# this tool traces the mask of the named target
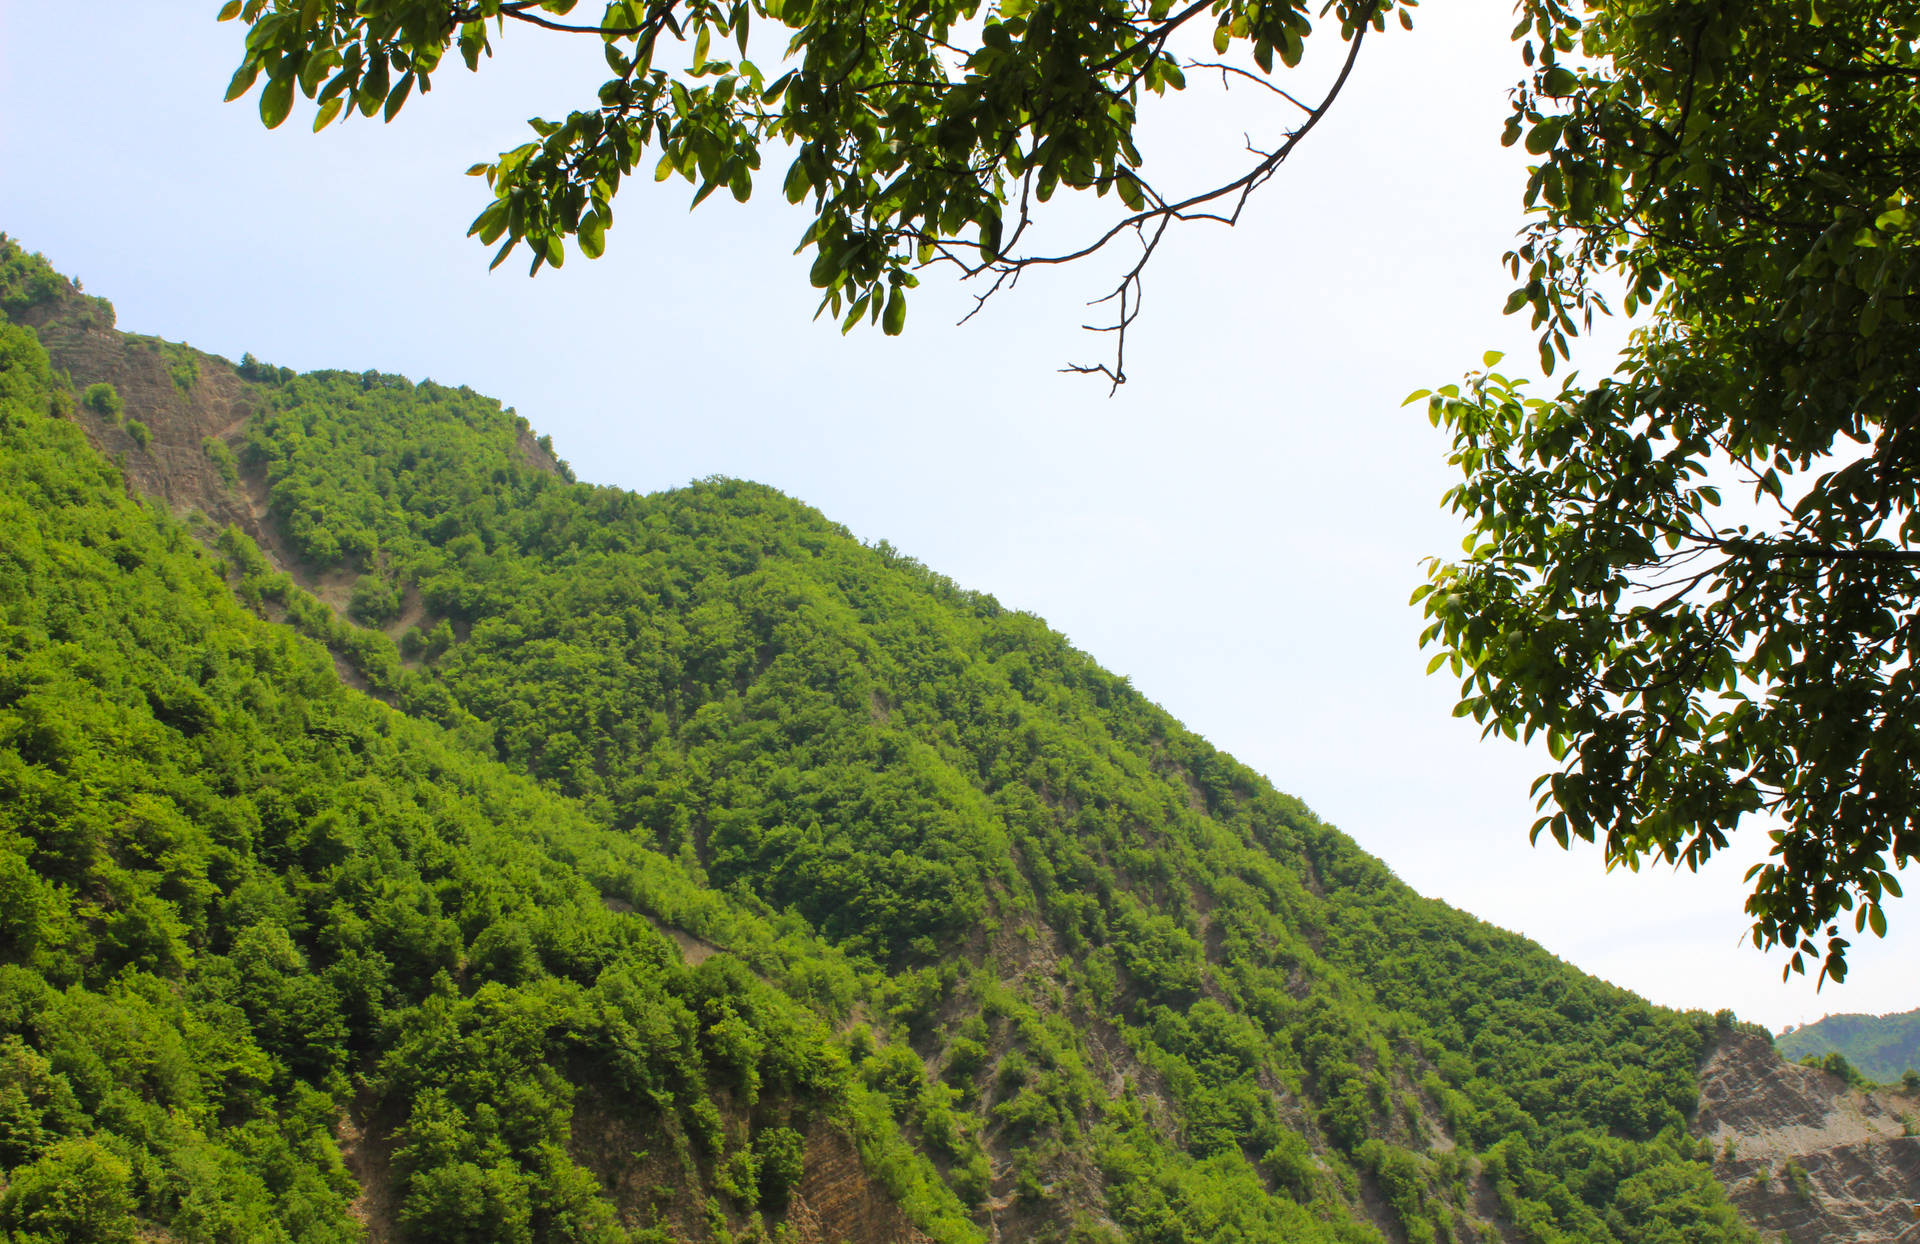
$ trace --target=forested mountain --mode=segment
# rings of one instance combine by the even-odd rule
[[[1898,1082],[1908,1073],[1920,1073],[1920,1010],[1887,1015],[1837,1014],[1781,1033],[1775,1042],[1782,1055],[1795,1059],[1840,1054],[1859,1074],[1872,1081],[1890,1084]]]
[[[9,242],[0,252],[0,887],[0,1227],[28,1239],[724,1240],[1423,1241],[1750,1241],[1690,1124],[1702,1059],[1737,1028],[1730,1015],[1674,1014],[1582,974],[1524,940],[1413,893],[1351,842],[1047,630],[764,487],[720,478],[652,497],[578,483],[516,415],[469,391],[367,372],[299,374],[113,332],[111,312]]]

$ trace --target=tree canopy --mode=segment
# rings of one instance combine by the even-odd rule
[[[1029,267],[1081,260],[1125,237],[1137,241],[1139,256],[1111,292],[1118,343],[1112,361],[1083,368],[1124,381],[1124,329],[1138,310],[1142,273],[1167,226],[1177,220],[1231,220],[1334,102],[1369,29],[1383,29],[1390,13],[1410,28],[1412,0],[1336,0],[1318,10],[1344,41],[1342,69],[1317,97],[1282,85],[1302,59],[1316,13],[1309,0],[918,0],[855,5],[817,0],[615,0],[590,18],[575,0],[327,0],[323,4],[231,0],[220,17],[248,22],[245,56],[227,95],[236,100],[258,84],[262,121],[276,127],[290,115],[296,90],[316,102],[316,130],[358,113],[392,120],[416,89],[424,93],[450,51],[476,70],[508,24],[603,40],[610,77],[565,119],[533,119],[534,139],[472,168],[494,191],[469,233],[498,248],[495,265],[525,243],[533,270],[564,262],[568,237],[590,258],[602,253],[617,191],[636,173],[696,183],[695,204],[722,188],[744,202],[766,154],[790,155],[781,190],[812,214],[797,248],[815,253],[810,280],[847,329],[866,319],[897,335],[919,270],[943,262],[981,280],[983,300]],[[1199,188],[1162,186],[1145,176],[1135,130],[1144,101],[1185,87],[1187,72],[1203,69],[1267,89],[1298,118],[1222,184]],[[1064,185],[1118,204],[1091,233],[1059,250],[1037,249],[1029,231],[1037,213]],[[748,56],[764,48],[781,62],[765,69]],[[1210,46],[1216,61],[1179,54]]]
[[[1754,944],[1790,948],[1787,970],[1845,976],[1846,929],[1885,933],[1884,899],[1901,894],[1894,873],[1920,851],[1920,700],[1915,684],[1920,476],[1920,326],[1915,326],[1917,141],[1920,6],[1872,3],[1619,4],[1583,17],[1552,0],[1536,5],[1529,49],[1535,66],[1508,132],[1539,155],[1526,205],[1539,214],[1508,261],[1522,282],[1511,308],[1530,308],[1549,372],[1617,280],[1627,309],[1652,308],[1610,376],[1589,386],[1570,379],[1550,400],[1527,397],[1523,382],[1490,370],[1430,397],[1432,416],[1451,430],[1463,481],[1447,499],[1476,529],[1465,560],[1435,564],[1423,597],[1439,656],[1465,677],[1459,709],[1505,733],[1544,734],[1562,770],[1543,779],[1536,837],[1604,839],[1609,862],[1635,866],[1649,856],[1698,868],[1746,817],[1770,818],[1772,855],[1750,872]]]
[[[720,479],[649,497],[568,480],[513,412],[471,391],[369,371],[308,373],[192,353],[202,412],[247,410],[222,459],[173,391],[162,343],[106,330],[101,305],[68,288],[0,329],[0,1041],[0,1229],[10,1240],[114,1238],[355,1240],[355,1185],[412,1242],[754,1240],[797,1236],[802,1200],[839,1223],[854,1165],[930,1239],[1186,1244],[1279,1239],[1315,1244],[1474,1240],[1508,1223],[1535,1240],[1751,1242],[1689,1126],[1703,1053],[1737,1031],[1733,1016],[1667,1012],[1401,884],[1383,865],[1044,627],[762,486]],[[184,523],[142,500],[87,439],[210,485]],[[0,307],[36,268],[0,237]],[[263,545],[210,516],[229,503],[259,517]],[[117,413],[74,401],[96,382],[126,393]],[[136,448],[123,424],[138,416],[155,439]]]
[[[1527,183],[1509,312],[1530,311],[1549,375],[1614,295],[1642,324],[1608,378],[1539,399],[1494,367],[1430,396],[1432,418],[1452,431],[1462,481],[1445,499],[1474,529],[1465,560],[1432,563],[1426,638],[1465,680],[1459,709],[1505,735],[1544,736],[1561,769],[1541,779],[1536,838],[1604,840],[1609,864],[1704,863],[1746,817],[1770,817],[1773,855],[1750,874],[1754,944],[1788,948],[1787,970],[1845,976],[1848,912],[1856,930],[1883,933],[1897,872],[1914,855],[1920,710],[1915,698],[1915,346],[1912,320],[1917,6],[1848,0],[1617,0],[1598,6],[1523,0],[1515,33],[1526,69],[1504,137],[1538,158]],[[280,125],[298,92],[316,101],[316,129],[357,112],[392,118],[452,50],[476,69],[509,23],[604,41],[610,75],[586,105],[561,120],[534,120],[535,139],[476,166],[495,196],[470,227],[503,258],[525,243],[534,269],[602,251],[616,192],[637,171],[747,198],[764,154],[790,155],[782,190],[811,213],[802,235],[825,312],[899,333],[920,271],[944,262],[979,280],[983,300],[1034,265],[1070,262],[1131,238],[1139,251],[1111,291],[1115,353],[1083,369],[1124,381],[1125,331],[1139,310],[1142,271],[1169,225],[1187,219],[1231,220],[1334,103],[1369,31],[1410,24],[1410,2],[1336,0],[1318,14],[1342,41],[1340,68],[1309,93],[1295,77],[1317,14],[1296,0],[912,0],[852,6],[825,0],[616,0],[589,18],[570,0],[232,0],[220,15],[249,25],[232,99],[259,84],[262,119]],[[1298,116],[1239,176],[1199,190],[1152,185],[1135,139],[1142,108],[1200,68],[1274,91]],[[1119,204],[1083,243],[1035,251],[1029,226],[1062,185]],[[777,74],[752,62],[755,22],[786,40]]]

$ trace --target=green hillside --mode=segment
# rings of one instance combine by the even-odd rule
[[[1529,943],[1415,894],[1311,812],[1187,730],[1050,631],[765,487],[721,479],[650,497],[576,483],[535,449],[523,421],[471,392],[371,373],[304,375],[167,348],[181,411],[218,383],[248,416],[193,458],[259,535],[125,500],[116,471],[81,442],[123,445],[128,479],[184,471],[162,409],[114,411],[134,357],[166,352],[128,338],[16,247],[0,255],[0,308],[38,331],[6,327],[0,506],[0,878],[12,916],[0,948],[0,1162],[10,1168],[0,1227],[55,1238],[39,1187],[98,1186],[101,1204],[185,1238],[355,1238],[353,1148],[381,1148],[393,1230],[404,1240],[779,1238],[825,1144],[840,1135],[881,1196],[935,1238],[1161,1242],[1365,1240],[1746,1241],[1686,1124],[1700,1052],[1732,1018],[1670,1013],[1577,972]],[[657,927],[723,950],[689,968]],[[646,1155],[611,1152],[614,1134],[655,1138]],[[202,1202],[252,1227],[199,1226]]]
[[[1780,1034],[1776,1039],[1777,1049],[1790,1059],[1821,1058],[1837,1052],[1864,1078],[1881,1083],[1898,1083],[1909,1073],[1920,1072],[1920,1010],[1888,1015],[1837,1014]]]

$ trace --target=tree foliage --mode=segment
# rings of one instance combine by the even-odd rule
[[[1920,1010],[1884,1015],[1839,1014],[1781,1033],[1775,1044],[1785,1057],[1796,1059],[1841,1055],[1865,1077],[1887,1084],[1904,1082],[1908,1093],[1920,1086],[1910,1079],[1920,1072]]]
[[[1609,863],[1635,867],[1650,857],[1697,868],[1751,818],[1778,828],[1747,902],[1755,946],[1787,949],[1786,970],[1844,977],[1849,933],[1883,933],[1899,870],[1915,854],[1920,699],[1916,699],[1914,351],[1914,34],[1920,10],[1855,0],[1618,0],[1595,7],[1527,0],[1515,33],[1528,66],[1504,137],[1535,155],[1509,312],[1530,311],[1549,374],[1612,296],[1649,318],[1608,378],[1540,399],[1493,366],[1432,398],[1464,480],[1446,499],[1476,530],[1466,560],[1433,566],[1426,637],[1465,680],[1459,707],[1497,732],[1544,736],[1562,769],[1542,779],[1536,838],[1603,840]],[[316,126],[358,111],[392,117],[453,49],[474,69],[508,23],[602,39],[611,73],[593,105],[535,126],[536,139],[479,166],[495,194],[471,230],[505,254],[526,242],[535,268],[563,261],[565,238],[598,255],[623,179],[647,169],[746,198],[765,151],[792,152],[782,189],[812,214],[802,238],[825,311],[899,332],[919,269],[948,260],[995,292],[1027,266],[1081,259],[1131,232],[1142,251],[1112,291],[1119,344],[1111,361],[1084,368],[1124,380],[1124,330],[1138,311],[1143,267],[1172,221],[1231,218],[1334,102],[1346,73],[1305,103],[1289,89],[1313,16],[1293,0],[1060,0],[846,6],[827,0],[622,0],[584,18],[571,0],[286,5],[250,0],[225,8],[249,26],[235,97],[259,81],[262,118],[279,125],[298,91],[317,101]],[[1150,185],[1134,135],[1149,98],[1186,85],[1188,32],[1211,31],[1216,68],[1293,101],[1298,121],[1239,177],[1197,192]],[[1028,225],[1060,186],[1115,196],[1121,207],[1082,244],[1034,251]],[[1358,1],[1331,6],[1350,66],[1367,32],[1408,7]],[[749,60],[756,20],[787,41],[777,70]]]
[[[0,336],[0,1163],[20,1187],[87,1187],[112,1222],[121,1188],[140,1232],[186,1238],[351,1239],[342,1118],[387,1143],[395,1223],[414,1239],[656,1240],[656,1212],[684,1238],[765,1235],[795,1200],[823,1131],[851,1142],[871,1183],[934,1239],[1118,1238],[1135,1242],[1456,1240],[1506,1222],[1532,1240],[1749,1242],[1685,1124],[1700,1058],[1723,1021],[1660,1010],[1407,888],[1348,839],[1193,734],[1039,622],[848,533],[771,489],[720,479],[648,498],[571,482],[526,449],[522,422],[473,392],[372,373],[296,376],[252,362],[240,485],[257,492],[288,570],[232,528],[203,550],[178,521],[125,496],[120,476],[47,408],[60,379],[27,331]],[[293,581],[364,562],[421,611],[413,645],[338,616]],[[631,1121],[647,1164],[627,1167],[612,1119]],[[111,354],[97,335],[59,361],[85,369]],[[335,662],[392,702],[347,689]],[[656,923],[712,957],[677,954]]]
[[[227,95],[235,100],[258,85],[261,119],[272,128],[287,119],[297,93],[316,101],[315,129],[358,113],[392,120],[416,90],[424,93],[450,52],[476,70],[509,24],[603,41],[609,74],[594,98],[562,119],[530,121],[536,138],[470,170],[485,176],[494,196],[469,231],[498,250],[494,264],[525,243],[533,270],[563,263],[569,237],[587,257],[602,254],[617,192],[635,174],[694,183],[696,204],[720,189],[747,200],[766,154],[791,155],[780,189],[812,215],[797,249],[812,251],[811,282],[848,329],[865,318],[899,334],[918,269],[938,260],[984,280],[986,297],[1028,266],[1077,260],[1131,235],[1143,252],[1112,293],[1121,332],[1138,311],[1140,272],[1171,221],[1233,218],[1332,104],[1369,29],[1383,29],[1390,14],[1410,28],[1411,0],[1336,0],[1321,8],[1302,0],[902,0],[857,5],[840,0],[617,0],[603,6],[569,0],[336,0],[304,5],[234,0],[220,16],[247,22],[246,52]],[[1135,138],[1142,108],[1199,69],[1216,70],[1288,103],[1297,120],[1232,179],[1204,188],[1155,185]],[[1036,249],[1028,232],[1036,213],[1061,187],[1109,196],[1120,206],[1082,240],[1057,250]],[[1300,62],[1316,19],[1329,20],[1345,46],[1345,66],[1315,104],[1287,73]],[[1124,380],[1122,352],[1111,363],[1088,368]],[[1221,59],[1202,63],[1178,53],[1208,46]]]
[[[689,1204],[714,1194],[721,1223],[757,1215],[759,1193],[728,1173],[738,1155],[770,1152],[775,1177],[792,1182],[795,1139],[841,1130],[859,1140],[923,1230],[955,1244],[976,1238],[929,1164],[910,1151],[891,1120],[858,1109],[859,1086],[824,1014],[851,998],[851,973],[829,948],[783,933],[446,732],[347,689],[319,644],[249,614],[186,528],[126,495],[122,478],[69,423],[46,414],[56,379],[31,331],[0,322],[0,805],[0,1229],[11,1240],[351,1241],[362,1238],[343,1152],[350,1130],[393,1150],[390,1193],[409,1240],[626,1241],[648,1228],[652,1210],[614,1197],[607,1174],[652,1155],[658,1183]],[[690,966],[637,907],[729,945],[763,974],[724,954]],[[627,1120],[650,1138],[638,1156],[576,1146],[572,1130],[607,1116]],[[804,961],[810,1001],[768,982]]]
[[[1884,901],[1901,893],[1894,874],[1920,851],[1920,600],[1920,447],[1920,322],[1911,303],[1920,256],[1915,190],[1919,8],[1907,3],[1614,3],[1590,12],[1536,0],[1521,28],[1534,68],[1506,132],[1542,158],[1529,180],[1528,206],[1539,214],[1508,262],[1521,281],[1509,310],[1530,309],[1548,371],[1616,286],[1627,311],[1648,310],[1612,375],[1590,386],[1570,380],[1548,400],[1492,369],[1430,397],[1432,417],[1451,431],[1462,480],[1447,500],[1474,528],[1465,560],[1435,564],[1424,597],[1431,641],[1464,679],[1459,710],[1507,734],[1543,735],[1562,769],[1542,779],[1538,835],[1604,841],[1608,863],[1635,867],[1650,857],[1698,868],[1747,820],[1773,825],[1771,856],[1750,872],[1754,945],[1789,949],[1787,969],[1843,978],[1848,929],[1885,933]]]

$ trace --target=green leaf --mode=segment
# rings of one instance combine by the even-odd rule
[[[992,216],[981,222],[981,258],[988,262],[997,261],[1001,256],[1000,247],[1002,236],[1002,223],[998,215]]]
[[[224,22],[229,21],[240,15],[243,6],[240,0],[228,0],[218,14],[217,21]]]
[[[400,80],[386,98],[383,111],[383,120],[389,124],[401,109],[412,90],[416,75],[410,70]]]
[[[335,96],[324,103],[317,111],[313,125],[314,132],[318,132],[323,129],[342,113],[345,103],[345,96]]]
[[[1282,62],[1288,68],[1296,68],[1303,57],[1304,42],[1298,32],[1290,27],[1282,31],[1280,43],[1278,48]]]
[[[477,236],[483,245],[491,245],[506,231],[508,223],[508,203],[504,200],[496,199],[476,217],[469,230],[469,234]]]
[[[240,98],[250,89],[257,78],[261,68],[257,62],[250,60],[241,65],[232,76],[223,102],[232,102]]]
[[[590,212],[582,217],[577,233],[578,242],[582,253],[589,259],[598,259],[604,252],[604,242],[605,222],[598,212]]]
[[[259,111],[262,121],[268,129],[276,128],[285,121],[290,111],[294,92],[294,79],[291,75],[269,82],[260,95]]]
[[[841,326],[842,335],[849,333],[869,307],[875,292],[870,290],[854,301]]]

